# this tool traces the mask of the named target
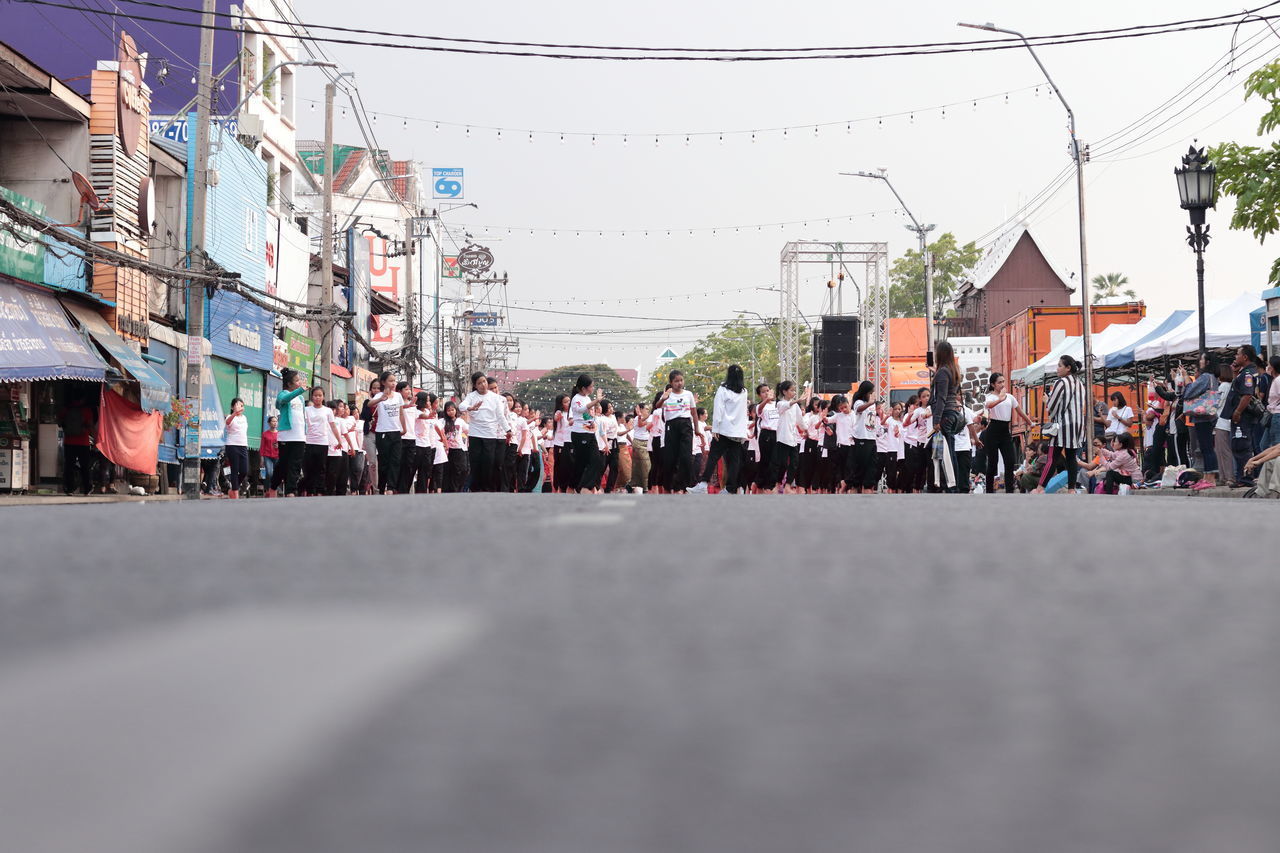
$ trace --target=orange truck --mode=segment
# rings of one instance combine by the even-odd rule
[[[1031,307],[994,326],[991,331],[991,369],[1010,377],[1013,371],[1029,366],[1039,360],[1065,338],[1081,335],[1083,330],[1082,306]],[[1146,317],[1146,305],[1141,302],[1091,306],[1091,330],[1095,334],[1114,324],[1134,324]],[[1034,422],[1044,421],[1044,386],[1034,385],[1020,390],[1021,403]],[[1111,385],[1106,389],[1100,384],[1095,384],[1094,397],[1098,400],[1104,399],[1110,391],[1120,390],[1137,411],[1140,389],[1135,386]],[[1015,432],[1025,432],[1026,427],[1015,428]]]

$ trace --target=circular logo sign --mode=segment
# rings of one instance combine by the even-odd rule
[[[491,251],[484,247],[468,245],[457,255],[457,265],[465,273],[475,276],[479,276],[489,271],[494,263],[494,257]]]

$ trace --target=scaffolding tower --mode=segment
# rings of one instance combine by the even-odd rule
[[[802,327],[809,325],[800,311],[801,265],[821,264],[844,275],[859,293],[861,329],[859,363],[860,375],[872,381],[883,396],[890,386],[888,313],[888,243],[864,243],[809,241],[793,241],[785,244],[781,254],[779,348],[780,376],[795,377],[800,367],[800,338]]]

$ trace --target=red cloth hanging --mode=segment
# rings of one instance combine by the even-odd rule
[[[108,460],[132,470],[147,474],[155,474],[158,463],[158,451],[163,431],[163,415],[158,411],[146,413],[137,405],[113,391],[104,388],[101,396],[100,413],[97,434],[97,448]]]

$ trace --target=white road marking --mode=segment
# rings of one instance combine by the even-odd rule
[[[622,514],[603,512],[583,512],[555,516],[548,520],[548,524],[556,526],[601,526],[619,523],[623,520]]]
[[[0,672],[0,801],[3,805],[5,849],[30,853],[181,851],[215,850],[251,811],[318,766],[340,738],[431,668],[455,656],[479,635],[479,621],[460,611],[355,608],[234,611],[206,616],[34,660]]]

